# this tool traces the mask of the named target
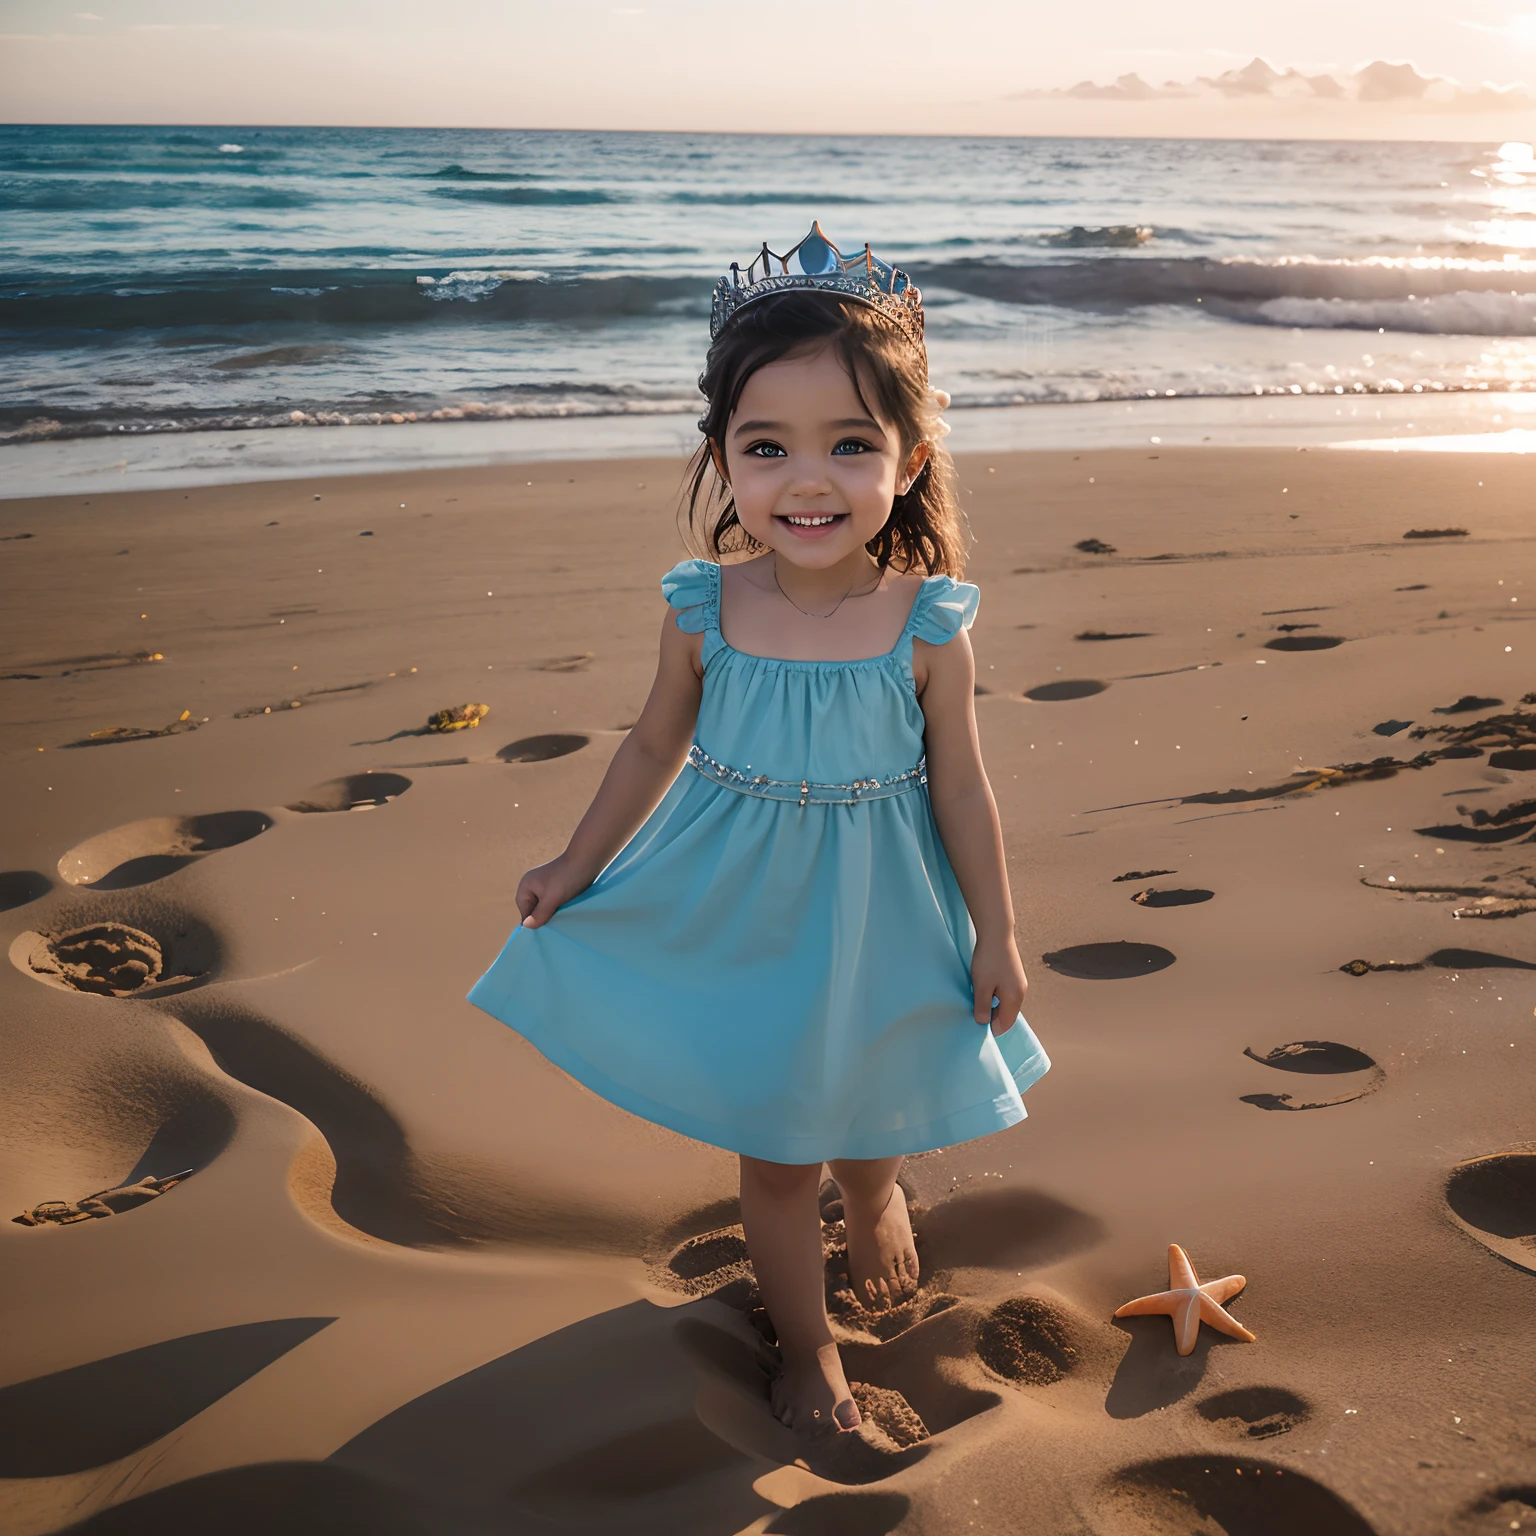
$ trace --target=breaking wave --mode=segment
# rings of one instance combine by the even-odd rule
[[[572,279],[521,272],[458,270],[439,275],[363,269],[273,270],[262,272],[213,271],[186,275],[129,277],[109,285],[52,282],[10,283],[0,287],[0,331],[19,333],[46,331],[107,332],[264,324],[347,324],[388,325],[425,323],[453,316],[488,321],[536,321],[592,324],[600,321],[674,313],[680,303],[707,306],[710,282],[702,277],[629,275]]]
[[[1430,297],[1368,301],[1336,298],[1282,298],[1261,303],[1251,318],[1264,323],[1305,328],[1381,330],[1442,335],[1493,336],[1536,336],[1536,293],[1480,292],[1462,290]]]
[[[183,406],[171,411],[148,411],[122,407],[98,411],[53,408],[50,414],[39,414],[35,408],[0,406],[0,444],[111,436],[142,436],[225,430],[402,426],[429,423],[671,415],[696,418],[703,400],[680,389],[647,391],[631,385],[608,386],[586,384],[574,389],[552,385],[519,385],[507,391],[508,397],[446,404],[389,397],[273,407]],[[1427,396],[1488,391],[1487,382],[1431,380],[1411,383],[1391,378],[1346,384],[1314,380],[1307,383],[1252,385],[1212,378],[1175,390],[1146,389],[1133,380],[1091,370],[1080,376],[1022,377],[1014,387],[961,390],[953,397],[951,411],[1106,402],[1131,402],[1175,396],[1186,400],[1244,397],[1317,397]],[[278,357],[269,353],[248,359],[251,369],[325,361],[321,358]],[[1507,382],[1502,387],[1519,392],[1520,382]]]
[[[1094,260],[1031,264],[962,260],[917,269],[914,274],[927,290],[946,289],[1006,303],[1112,313],[1145,306],[1201,307],[1210,314],[1262,324],[1401,329],[1428,334],[1531,335],[1529,298],[1536,295],[1536,262],[1436,256],[1331,260],[1311,258],[1248,259],[1102,257]]]
[[[482,171],[468,168],[455,162],[436,171],[424,174],[424,179],[458,181],[523,181],[548,179],[540,174],[514,171]]]
[[[1006,303],[1108,313],[1148,306],[1202,307],[1208,314],[1255,324],[1314,328],[1383,329],[1430,334],[1528,336],[1536,333],[1536,263],[1446,258],[1379,259],[1352,261],[1105,257],[1092,260],[1010,264],[965,259],[916,269],[914,275],[932,297],[942,289]],[[632,274],[580,278],[537,270],[461,268],[434,274],[371,269],[212,271],[169,277],[136,276],[109,283],[13,282],[0,287],[0,330],[22,333],[46,330],[113,331],[277,323],[412,324],[446,317],[581,324],[665,315],[707,306],[711,279],[693,275]]]
[[[57,410],[46,416],[0,406],[0,442],[30,442],[88,437],[161,435],[203,431],[317,427],[401,426],[421,423],[698,414],[700,398],[667,391],[648,392],[632,386],[584,386],[575,390],[560,386],[522,385],[508,392],[509,398],[439,404],[412,402],[394,398],[328,403],[309,401],[303,406],[233,410],[219,406],[181,408],[172,412],[96,412]]]

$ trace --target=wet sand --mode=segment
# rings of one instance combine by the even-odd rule
[[[634,459],[0,502],[0,772],[3,776],[0,1215],[192,1169],[168,1192],[67,1224],[0,1224],[9,1327],[0,1350],[0,1530],[18,1532],[608,1533],[1187,1533],[1431,1536],[1536,1527],[1536,1125],[1536,707],[1535,467],[1508,456],[1157,448],[961,457],[981,599],[977,717],[1007,836],[1034,1025],[1055,1060],[1019,1128],[908,1164],[926,1279],[918,1300],[890,1319],[835,1312],[873,1424],[836,1458],[809,1454],[768,1416],[734,1204],[734,1159],[629,1117],[582,1090],[462,998],[510,929],[519,872],[558,850],[646,695],[662,608],[656,580],[682,552],[674,514],[679,463]],[[1120,1302],[1167,1286],[1167,1244],[1183,1245],[1203,1279],[1248,1277],[1231,1308],[1257,1342],[1211,1333],[1180,1359],[1166,1318],[1110,1319]],[[420,735],[433,710],[486,703],[478,729]]]

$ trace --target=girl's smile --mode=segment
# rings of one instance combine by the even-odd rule
[[[822,514],[784,514],[775,516],[775,521],[784,524],[794,536],[807,539],[815,539],[829,534],[829,530],[844,523],[848,517],[848,513],[826,513]]]

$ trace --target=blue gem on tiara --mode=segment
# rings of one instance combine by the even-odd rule
[[[798,249],[798,259],[802,272],[810,276],[822,275],[838,269],[838,254],[827,239],[822,234],[817,223],[801,243]]]
[[[787,290],[831,292],[874,308],[895,324],[920,351],[924,349],[924,330],[921,294],[907,274],[874,257],[867,242],[860,254],[845,258],[815,222],[807,236],[783,254],[771,251],[766,243],[745,270],[736,262],[714,287],[711,314],[711,338],[712,342],[737,313],[756,301]],[[790,258],[796,258],[800,273],[790,272]]]

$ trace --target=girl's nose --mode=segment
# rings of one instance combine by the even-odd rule
[[[830,487],[830,481],[821,464],[807,464],[795,466],[788,493],[795,496],[814,496],[826,494]]]

